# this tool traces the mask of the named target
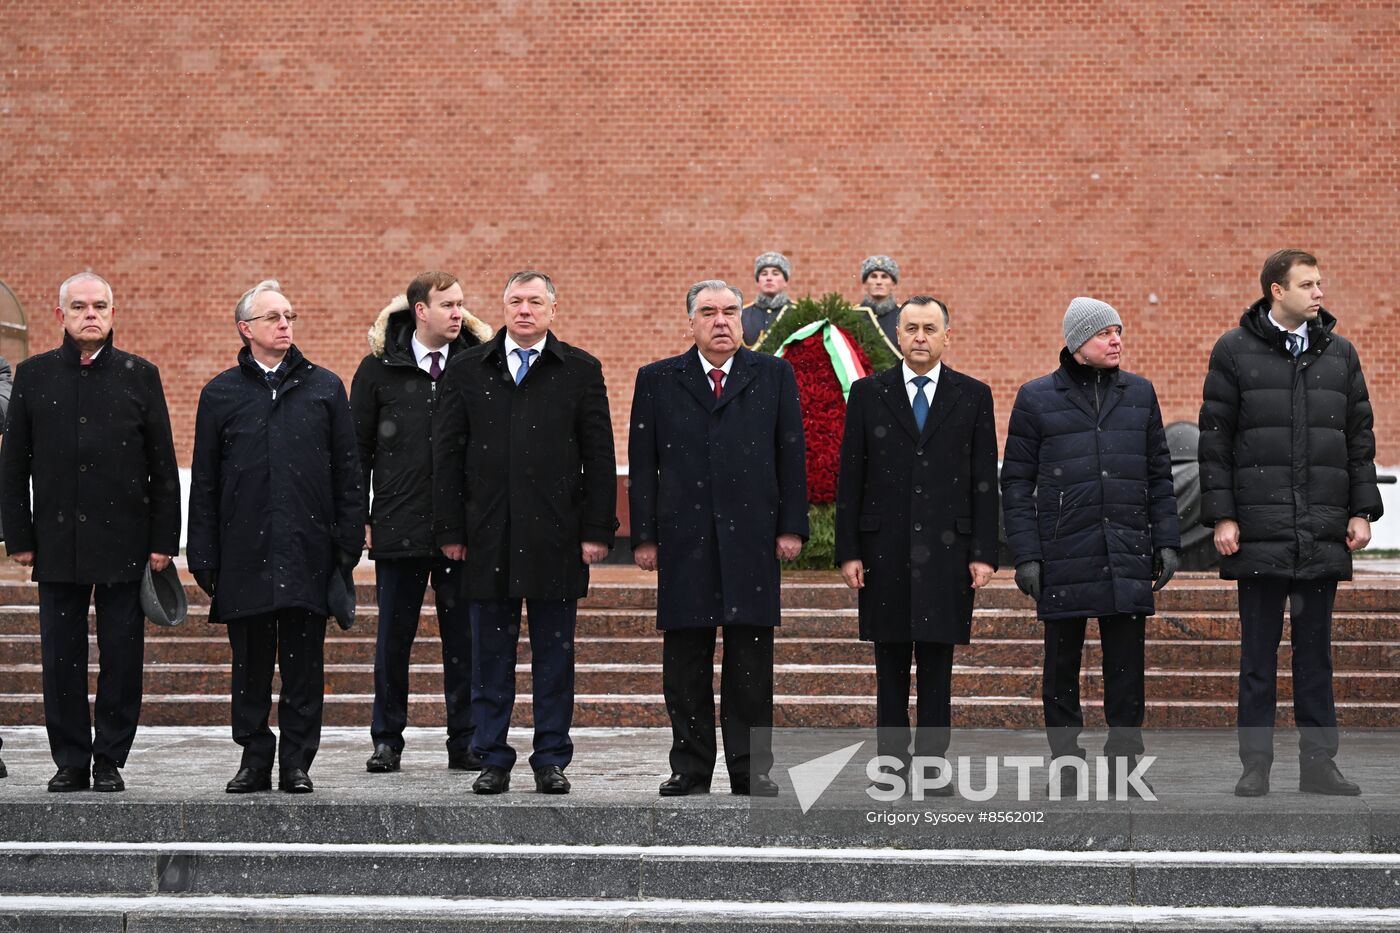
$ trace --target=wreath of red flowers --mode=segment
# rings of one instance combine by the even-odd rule
[[[783,356],[793,367],[801,400],[806,448],[808,499],[811,504],[827,504],[835,501],[840,449],[843,433],[846,404],[841,387],[820,333],[787,346]],[[851,345],[858,360],[867,372],[871,368],[868,358],[859,344],[853,341]]]

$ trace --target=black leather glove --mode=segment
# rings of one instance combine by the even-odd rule
[[[214,595],[217,578],[217,570],[193,570],[193,576],[198,586],[208,597],[212,599]]]
[[[1042,592],[1042,561],[1028,561],[1016,566],[1015,581],[1019,589],[1025,594],[1038,602]]]
[[[360,553],[352,553],[337,549],[337,566],[340,571],[348,573],[358,566],[361,557]]]
[[[1160,548],[1155,552],[1153,566],[1153,591],[1161,590],[1172,578],[1180,566],[1178,552],[1171,548]]]

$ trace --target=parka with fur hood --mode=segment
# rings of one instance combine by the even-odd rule
[[[372,534],[370,557],[376,559],[427,557],[437,554],[432,528],[433,497],[431,427],[440,385],[416,364],[410,343],[417,323],[405,295],[400,295],[381,311],[367,335],[371,352],[362,361],[353,379],[350,399]],[[490,327],[470,313],[465,313],[461,333],[448,348],[447,367],[458,363],[466,349],[481,344],[493,335]]]

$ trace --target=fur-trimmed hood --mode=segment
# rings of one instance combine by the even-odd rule
[[[415,326],[412,313],[404,293],[394,299],[381,311],[367,334],[368,341],[372,354],[382,358],[385,354],[385,349],[390,323],[396,316],[403,315],[403,325],[411,328]],[[485,343],[495,334],[491,327],[469,312],[463,311],[463,333],[469,333],[476,338],[477,343]]]

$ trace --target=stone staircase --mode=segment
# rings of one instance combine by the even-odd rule
[[[874,675],[869,646],[858,641],[853,595],[830,574],[796,573],[785,579],[783,621],[775,643],[775,725],[849,727],[874,723]],[[1233,726],[1238,657],[1238,625],[1233,587],[1204,574],[1182,574],[1158,597],[1159,613],[1148,624],[1147,726],[1161,728]],[[577,726],[666,726],[660,690],[661,641],[654,620],[655,580],[622,568],[607,568],[580,607],[577,642]],[[1028,601],[1006,581],[1000,581],[979,595],[971,645],[957,648],[954,676],[954,724],[960,727],[1034,727],[1040,723],[1041,630]],[[1381,727],[1400,723],[1400,576],[1368,575],[1340,589],[1334,623],[1335,687],[1343,727]],[[190,586],[191,618],[174,630],[147,625],[144,725],[221,725],[227,722],[230,653],[222,626],[207,625],[203,595]],[[43,722],[36,591],[32,583],[0,583],[0,726]],[[375,618],[373,586],[363,578],[358,587],[361,617],[349,634],[331,625],[326,642],[326,725],[367,725],[371,719]],[[444,716],[436,617],[426,609],[414,649],[410,723],[441,726]],[[1101,723],[1101,659],[1092,622],[1084,665],[1086,715],[1091,725]],[[517,722],[530,721],[528,665],[520,664]],[[1280,659],[1280,696],[1291,697],[1287,638]],[[90,689],[96,688],[96,646],[93,637]],[[1291,722],[1291,710],[1281,703],[1280,725]],[[528,641],[521,641],[521,662],[529,658]]]

